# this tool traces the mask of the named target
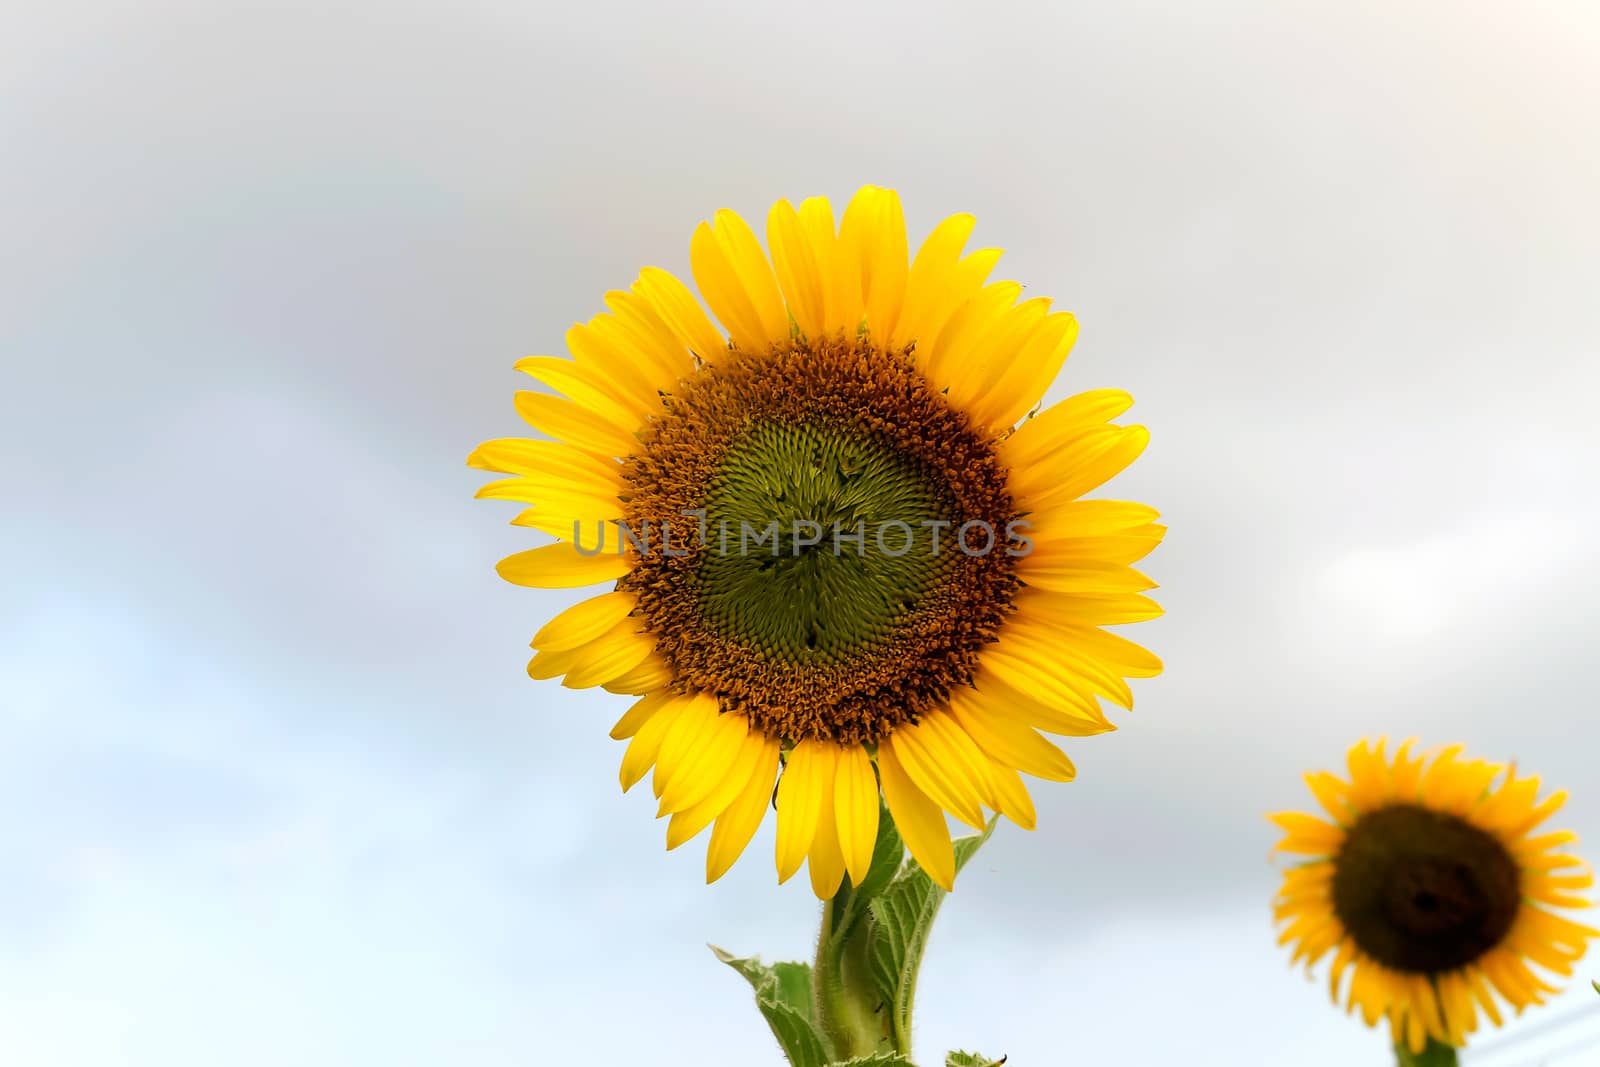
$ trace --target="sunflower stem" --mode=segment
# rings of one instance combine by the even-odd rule
[[[835,896],[824,903],[816,957],[811,977],[817,1022],[837,1059],[844,1060],[889,1051],[909,1056],[909,1049],[897,1047],[892,1030],[891,1020],[871,982],[868,967],[869,940],[864,936],[864,923],[850,921],[852,889],[847,880]]]
[[[1413,1053],[1404,1041],[1396,1044],[1395,1049],[1398,1067],[1455,1067],[1458,1063],[1457,1051],[1453,1046],[1436,1041],[1430,1037],[1424,1049],[1419,1053]]]

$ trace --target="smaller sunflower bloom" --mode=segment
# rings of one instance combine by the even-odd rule
[[[1348,751],[1348,781],[1326,771],[1306,774],[1306,782],[1327,816],[1283,812],[1269,817],[1286,833],[1277,849],[1314,858],[1287,871],[1274,907],[1280,945],[1294,944],[1292,961],[1312,966],[1332,952],[1331,995],[1371,1026],[1387,1017],[1396,1043],[1419,1054],[1431,1040],[1458,1048],[1477,1027],[1479,1010],[1498,1026],[1503,1016],[1495,996],[1518,1012],[1541,1002],[1557,990],[1530,965],[1566,979],[1598,931],[1558,915],[1551,909],[1586,908],[1593,875],[1586,863],[1563,849],[1577,840],[1572,832],[1538,830],[1565,802],[1565,792],[1539,799],[1539,778],[1517,776],[1515,767],[1464,758],[1460,745],[1413,757],[1409,740],[1389,759],[1382,739],[1375,746],[1363,739]]]

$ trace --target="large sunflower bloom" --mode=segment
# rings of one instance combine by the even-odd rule
[[[1062,782],[1075,777],[1073,763],[1039,731],[1076,737],[1112,730],[1099,698],[1132,707],[1128,678],[1158,674],[1157,658],[1101,627],[1156,617],[1148,579],[1131,567],[1162,540],[1155,510],[1138,504],[1079,499],[1125,468],[1146,447],[1147,431],[1113,424],[1132,399],[1112,389],[1083,394],[1034,413],[1076,339],[1076,321],[1008,281],[986,283],[999,251],[962,252],[975,220],[962,214],[939,224],[911,260],[897,194],[868,186],[853,198],[837,227],[826,199],[776,203],[767,219],[767,254],[741,217],[723,210],[692,234],[692,274],[719,327],[679,279],[653,267],[565,338],[573,358],[531,356],[516,366],[554,392],[519,392],[517,411],[551,440],[496,440],[478,447],[469,464],[513,476],[484,486],[478,495],[534,505],[514,520],[559,540],[502,560],[498,573],[515,584],[547,588],[613,585],[555,617],[534,636],[530,675],[640,697],[611,732],[629,743],[620,768],[624,790],[650,773],[671,849],[711,826],[707,880],[719,878],[744,849],[771,804],[777,811],[776,863],[781,882],[807,861],[814,891],[824,898],[865,876],[876,840],[880,793],[912,854],[935,880],[949,888],[955,865],[945,813],[980,828],[988,808],[1032,829],[1036,813],[1018,772]]]
[[[1562,849],[1577,840],[1571,831],[1535,832],[1566,801],[1564,792],[1539,799],[1539,778],[1517,776],[1515,767],[1462,758],[1460,745],[1414,757],[1407,742],[1388,760],[1382,742],[1356,744],[1348,753],[1349,781],[1323,771],[1305,777],[1328,818],[1293,812],[1270,816],[1286,835],[1277,848],[1317,858],[1288,870],[1274,910],[1282,944],[1295,943],[1292,959],[1311,965],[1334,952],[1329,984],[1336,1004],[1347,972],[1346,1010],[1358,1008],[1369,1027],[1387,1017],[1395,1041],[1420,1054],[1429,1039],[1459,1048],[1477,1027],[1479,1009],[1497,1026],[1502,1018],[1495,994],[1519,1013],[1557,990],[1528,965],[1568,978],[1596,931],[1548,910],[1586,907],[1593,874],[1582,860]]]

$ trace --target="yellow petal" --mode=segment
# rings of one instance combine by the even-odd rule
[[[606,293],[605,300],[613,315],[597,320],[594,327],[618,345],[626,345],[638,351],[651,368],[652,387],[659,389],[671,389],[694,372],[694,360],[690,352],[636,284],[629,292],[614,290]]]
[[[1339,992],[1342,978],[1348,966],[1355,956],[1355,946],[1352,938],[1346,937],[1340,943],[1336,954],[1330,968],[1329,986],[1331,998],[1336,1005],[1339,1001]]]
[[[1058,313],[1038,330],[976,406],[978,415],[991,427],[1010,427],[1040,403],[1074,347],[1078,334],[1078,321],[1069,313]]]
[[[1076,774],[1074,765],[1061,750],[1018,720],[985,712],[979,706],[976,695],[967,691],[955,691],[949,698],[950,710],[962,727],[987,754],[999,763],[1039,778],[1061,782],[1072,781]]]
[[[680,697],[684,706],[672,728],[663,738],[655,763],[655,771],[652,777],[652,789],[657,798],[664,797],[667,786],[688,763],[690,756],[705,743],[717,726],[719,718],[719,706],[714,694],[698,693],[691,696]]]
[[[1387,1003],[1383,995],[1379,970],[1376,965],[1368,964],[1354,968],[1347,996],[1347,1011],[1359,1006],[1363,1020],[1369,1026],[1373,1026],[1382,1015]]]
[[[632,566],[626,558],[610,554],[587,556],[579,554],[570,544],[559,543],[518,553],[504,559],[497,564],[497,571],[503,579],[514,584],[539,588],[569,588],[585,586],[619,578],[628,573]]]
[[[737,214],[723,209],[716,213],[714,224],[700,223],[691,240],[691,265],[696,282],[704,298],[736,344],[751,353],[760,353],[789,337],[787,314],[777,282],[754,234]]]
[[[909,269],[903,310],[891,339],[891,348],[898,349],[918,339],[931,339],[948,316],[974,293],[981,284],[982,278],[968,290],[956,289],[955,284],[961,252],[975,225],[974,216],[963,214],[950,217],[939,223],[923,242]]]
[[[1001,446],[1002,458],[1013,471],[1025,471],[1070,447],[1090,431],[1103,427],[1132,406],[1134,398],[1120,390],[1104,389],[1079,394],[1057,403],[1024,422]]]
[[[562,683],[566,688],[579,689],[588,688],[609,682],[628,673],[653,653],[656,645],[656,636],[643,631],[640,620],[625,619],[606,634],[578,650],[572,665]]]
[[[913,857],[934,882],[948,891],[953,889],[955,870],[953,847],[942,808],[916,786],[895,756],[892,745],[879,745],[877,757],[884,797],[897,829]]]
[[[1107,664],[1125,677],[1145,678],[1158,676],[1165,668],[1160,658],[1134,642],[1100,628],[1072,625],[1050,626],[1050,632],[1074,652],[1081,650],[1087,655]]]
[[[1036,811],[1026,787],[1017,771],[997,761],[990,760],[989,774],[996,796],[996,810],[1010,819],[1025,830],[1034,830],[1036,826]]]
[[[1420,785],[1426,761],[1424,757],[1411,758],[1408,751],[1416,742],[1414,738],[1402,744],[1397,751],[1390,771],[1391,795],[1399,800],[1413,800],[1420,796]]]
[[[645,267],[634,287],[668,326],[686,348],[703,359],[709,359],[726,351],[727,343],[686,285],[667,271],[653,267]]]
[[[682,811],[700,802],[716,790],[719,784],[726,780],[750,733],[749,723],[744,715],[735,713],[716,713],[712,727],[690,751],[678,757],[678,764],[668,779],[661,795],[661,811],[665,813]],[[711,707],[716,708],[716,699],[710,697]]]
[[[986,649],[982,656],[984,665],[993,669],[1001,680],[1027,692],[1028,685],[1018,682],[1026,679],[1040,694],[1066,706],[1084,688],[1108,698],[1122,707],[1131,709],[1133,705],[1132,691],[1120,673],[1091,650],[1076,643],[1059,628],[1046,629],[1029,625],[1033,620],[1014,620],[1008,626],[1002,643]]]
[[[838,892],[845,873],[845,865],[838,834],[834,796],[836,792],[837,776],[831,781],[825,781],[818,799],[818,819],[807,860],[808,872],[814,893],[819,899],[829,900]],[[844,750],[834,745],[836,756]]]
[[[1072,692],[1071,699],[1064,699],[1065,691],[1058,689],[1045,694],[1036,689],[1022,689],[1008,682],[987,667],[981,665],[974,677],[973,691],[963,691],[979,711],[1018,721],[1046,733],[1076,737],[1094,736],[1114,731],[1117,727],[1108,720],[1092,692]]]
[[[583,555],[590,556],[603,554],[616,555],[627,534],[617,522],[597,518],[592,514],[577,509],[593,506],[590,502],[569,498],[556,497],[524,510],[511,520],[511,524],[534,529],[571,544]]]
[[[726,811],[744,791],[753,774],[760,770],[768,742],[758,731],[748,730],[737,753],[706,796],[694,804],[672,814],[667,831],[667,847],[670,852],[698,834]],[[765,783],[770,793],[771,780],[769,776]]]
[[[658,655],[652,655],[644,660],[638,667],[624,675],[602,685],[605,690],[613,693],[638,695],[648,693],[665,686],[673,680],[673,673],[669,665]]]
[[[1121,500],[1093,499],[1061,501],[1028,516],[1035,519],[1035,526],[1030,536],[1035,543],[1034,555],[1048,555],[1051,546],[1057,541],[1135,532],[1147,533],[1160,517],[1160,511],[1146,504]],[[1028,493],[1044,483],[1031,481],[1037,476],[1037,471],[1013,472],[1011,487],[1014,492]]]
[[[515,406],[519,415],[535,429],[572,446],[603,457],[623,457],[631,454],[639,443],[633,434],[618,428],[614,423],[591,413],[577,403],[559,396],[527,390],[518,390],[515,395]]]
[[[538,504],[551,494],[590,499],[602,503],[601,512],[609,518],[621,517],[618,495],[622,488],[620,475],[584,473],[547,466],[540,467],[528,463],[513,477],[486,483],[476,492],[478,498],[521,500]],[[469,459],[469,465],[488,470],[487,463],[501,461],[484,459],[481,447]],[[588,455],[556,442],[526,442],[532,444],[551,446],[575,455]],[[620,467],[610,461],[595,461],[608,463],[620,472]]]
[[[975,426],[986,427],[992,425],[988,415],[995,405],[985,405],[980,402],[992,393],[1022,355],[1036,331],[1046,323],[1051,300],[1042,297],[1025,301],[1001,313],[974,339],[969,349],[950,367],[949,398],[954,407],[967,412]]]
[[[1334,820],[1342,825],[1349,825],[1355,814],[1350,807],[1348,797],[1348,785],[1336,776],[1327,772],[1313,772],[1303,775],[1306,783],[1321,806]]]
[[[974,679],[977,706],[1007,720],[1019,722],[1044,733],[1068,737],[1088,737],[1116,731],[1117,726],[1108,719],[1096,694],[1082,679],[1074,677],[1062,679],[1066,686],[1043,691],[1018,688],[1016,677],[1007,678],[986,667],[981,666]]]
[[[840,240],[853,254],[859,268],[868,334],[878,344],[887,346],[892,338],[903,304],[909,267],[907,239],[902,207],[896,191],[867,186],[857,192],[846,209],[840,225]]]
[[[1508,829],[1508,833],[1513,837],[1526,835],[1564,806],[1568,795],[1565,791],[1557,791],[1538,804],[1523,818],[1512,824]]]
[[[1447,1043],[1457,1046],[1464,1044],[1466,1035],[1477,1029],[1476,1012],[1473,1003],[1471,990],[1465,975],[1459,970],[1438,975],[1437,983],[1438,995],[1447,1031],[1446,1037]]]
[[[931,347],[955,313],[982,290],[989,276],[1003,254],[1000,249],[981,249],[960,260],[946,280],[928,315],[915,326],[897,326],[896,335],[904,334],[906,340],[917,345],[914,354],[919,367],[926,373],[926,357]]]
[[[1276,846],[1276,850],[1315,855],[1334,855],[1344,840],[1345,832],[1339,827],[1304,813],[1285,812],[1268,815],[1270,820],[1284,830],[1287,836]]]
[[[1019,641],[1011,641],[1000,647],[992,646],[984,651],[981,667],[987,676],[1012,690],[1033,695],[1041,702],[1062,707],[1073,707],[1082,703],[1085,696],[1092,692],[1084,680],[1076,675],[1063,672],[1060,664],[1047,653],[1024,647]]]
[[[1465,765],[1459,758],[1465,746],[1454,744],[1439,754],[1424,774],[1421,786],[1421,793],[1425,806],[1438,807],[1444,804],[1446,793],[1450,785],[1460,774]],[[1388,778],[1388,766],[1380,759],[1373,772]]]
[[[627,410],[642,424],[661,409],[659,390],[670,385],[664,368],[655,365],[652,356],[640,350],[616,326],[615,321],[610,315],[598,315],[587,324],[576,324],[566,332],[565,343],[578,365],[599,388]]]
[[[627,617],[637,603],[637,597],[630,592],[614,591],[583,600],[558,614],[537,632],[532,642],[534,649],[558,651],[576,649],[600,637]]]
[[[967,776],[945,760],[949,754],[938,738],[924,728],[925,721],[919,725],[903,724],[879,745],[880,751],[888,746],[919,790],[962,821],[981,830],[984,825],[981,801]]]
[[[1523,879],[1523,892],[1526,897],[1551,907],[1582,909],[1591,907],[1593,903],[1585,896],[1573,891],[1592,888],[1594,881],[1593,873],[1586,865],[1582,865],[1573,873],[1560,875],[1533,871],[1525,872]]]
[[[1420,1056],[1425,1050],[1428,1036],[1426,1028],[1419,1014],[1414,1010],[1406,1014],[1406,1042],[1408,1047],[1413,1055]]]
[[[1302,961],[1309,965],[1313,964],[1334,947],[1342,933],[1342,926],[1330,915],[1323,913],[1318,915],[1303,914],[1290,925],[1278,938],[1278,945],[1285,945],[1292,941],[1299,941],[1291,956],[1291,964]]]
[[[1149,442],[1149,431],[1142,426],[1109,426],[1087,433],[1072,447],[1041,463],[1030,475],[1042,479],[1042,487],[1017,492],[1018,506],[1027,511],[1040,511],[1058,502],[1075,499],[1097,488],[1120,473],[1143,453]],[[1013,489],[1017,490],[1017,480],[1013,479]]]
[[[1468,967],[1465,973],[1475,1000],[1496,1027],[1503,1026],[1503,1017],[1481,970],[1476,967]]]
[[[962,365],[970,360],[973,351],[983,337],[1015,303],[1022,291],[1021,285],[1010,280],[989,284],[953,313],[923,352],[922,371],[934,388],[941,391],[953,388],[960,379]]]
[[[1448,1041],[1448,1035],[1441,1016],[1438,999],[1435,993],[1432,978],[1424,975],[1410,975],[1410,999],[1414,1011],[1420,1018],[1429,1036],[1441,1041]]]
[[[992,784],[987,773],[991,761],[946,709],[935,709],[924,715],[916,731],[916,739],[935,758],[941,769],[966,795],[967,799],[993,809],[998,809]],[[987,821],[978,823],[975,828],[982,830]]]
[[[1467,817],[1481,802],[1486,795],[1490,784],[1506,770],[1505,765],[1476,759],[1465,762],[1440,796],[1437,809],[1462,817]]]
[[[1160,605],[1148,597],[1130,593],[1081,593],[1062,595],[1043,589],[1024,589],[1014,600],[1018,615],[1026,615],[1055,626],[1095,627],[1126,624],[1154,619],[1165,613]]]
[[[802,333],[809,338],[819,337],[825,330],[827,281],[824,269],[804,227],[799,212],[786,200],[780,200],[770,209],[767,225],[767,241],[775,271],[788,309]]]
[[[866,876],[871,863],[878,831],[880,806],[878,785],[869,754],[859,744],[840,748],[838,771],[835,784],[834,809],[837,821],[837,834],[844,861],[853,885],[859,885]]]
[[[1371,811],[1387,802],[1392,794],[1392,784],[1388,774],[1388,767],[1383,754],[1384,743],[1381,739],[1374,750],[1365,739],[1359,742],[1347,752],[1347,766],[1350,773],[1350,794],[1353,805],[1360,811]]]
[[[592,487],[598,495],[614,496],[622,488],[622,467],[614,461],[602,459],[556,441],[543,441],[519,438],[507,438],[484,442],[468,456],[468,466],[483,470],[530,476],[557,475],[579,487]]]
[[[835,229],[831,205],[825,197],[813,197],[802,201],[799,211],[801,226],[822,270],[825,295],[825,317],[821,328],[828,334],[842,333],[853,338],[864,320],[860,264],[840,240]]]
[[[557,652],[539,652],[531,658],[527,666],[527,672],[533,680],[547,680],[564,674],[571,666],[577,655],[576,650]]]
[[[1137,593],[1156,588],[1158,584],[1138,570],[1123,564],[1082,558],[1078,559],[1059,559],[1055,567],[1039,567],[1041,571],[1049,570],[1049,582],[1040,582],[1030,572],[1026,583],[1044,592],[1098,596]],[[1041,550],[1036,542],[1033,551],[1018,561],[1019,572],[1037,566]],[[1018,596],[1019,602],[1032,595],[1025,591]],[[1059,540],[1046,543],[1058,547],[1063,543]],[[1049,563],[1046,555],[1041,562]]]
[[[821,814],[822,796],[824,788],[831,794],[834,787],[835,746],[831,743],[808,739],[800,742],[790,751],[777,790],[778,828],[775,855],[779,881],[784,882],[798,870],[810,849]]]
[[[660,707],[641,725],[633,736],[624,754],[619,773],[619,779],[624,792],[630,790],[655,764],[664,737],[691,702],[683,697],[674,696],[663,701]]]
[[[1153,523],[1116,534],[1081,536],[1029,533],[1034,543],[1033,552],[1018,558],[1017,573],[1027,584],[1052,592],[1071,592],[1087,569],[1104,567],[1121,568],[1141,560],[1161,544],[1166,531],[1165,525]],[[1038,530],[1051,530],[1054,516],[1044,512],[1036,517]]]
[[[629,708],[613,727],[609,735],[612,739],[621,740],[632,738],[647,720],[674,698],[674,694],[667,692],[659,692],[642,697]]]
[[[631,435],[641,424],[640,412],[614,398],[573,360],[547,356],[536,356],[522,358],[515,363],[515,369],[532,377],[562,394],[584,409],[613,426],[618,431]]]
[[[598,521],[621,519],[622,507],[616,492],[599,483],[582,481],[557,472],[545,471],[486,483],[475,492],[475,498],[510,500],[534,504],[575,516]],[[560,536],[570,539],[574,533],[569,525]]]
[[[755,769],[737,797],[716,820],[707,853],[707,883],[714,882],[728,870],[747,846],[772,802],[774,781],[779,760],[780,744],[775,740],[765,738],[761,753],[755,761]]]
[[[1514,766],[1498,789],[1493,790],[1472,815],[1475,824],[1499,835],[1506,835],[1511,827],[1528,816],[1536,802],[1540,781],[1537,776],[1518,778]],[[1419,791],[1421,758],[1406,764],[1409,789],[1401,786],[1401,759],[1407,746],[1415,742],[1408,742],[1397,755],[1395,775],[1397,797],[1416,796]]]

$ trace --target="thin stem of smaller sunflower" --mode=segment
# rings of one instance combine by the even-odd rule
[[[1458,1063],[1457,1050],[1453,1046],[1436,1041],[1430,1037],[1423,1051],[1419,1053],[1412,1053],[1404,1041],[1397,1043],[1395,1049],[1398,1067],[1455,1067]]]
[[[910,1050],[897,1048],[893,1038],[890,1013],[883,1008],[871,986],[866,957],[867,938],[860,936],[860,917],[850,905],[853,892],[847,880],[836,895],[824,904],[812,979],[813,998],[819,1027],[841,1060],[894,1051],[907,1056]]]

